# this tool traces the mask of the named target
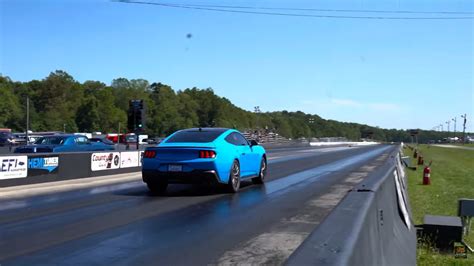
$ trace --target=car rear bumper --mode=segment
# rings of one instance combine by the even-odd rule
[[[165,181],[170,184],[216,184],[220,183],[218,176],[215,170],[196,170],[188,172],[165,172],[153,170],[147,170],[143,169],[142,172],[142,178],[145,183],[152,182],[163,182]]]

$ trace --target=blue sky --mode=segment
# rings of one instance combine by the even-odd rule
[[[429,129],[456,116],[468,113],[468,130],[474,131],[474,20],[364,20],[290,17],[224,13],[116,3],[107,1],[0,0],[0,73],[15,80],[24,81],[43,78],[56,69],[65,70],[79,81],[98,80],[109,84],[115,77],[142,78],[169,84],[176,90],[194,86],[202,88],[212,87],[217,94],[228,98],[238,106],[248,110],[259,104],[261,111],[296,110],[317,114],[327,119],[363,123],[386,128],[418,128]],[[474,1],[361,0],[357,1],[325,0],[271,0],[180,0],[173,3],[245,5],[260,7],[277,7],[430,11],[474,11]],[[356,15],[400,16],[404,14],[357,14]],[[355,14],[322,12],[318,14],[340,15]],[[429,14],[416,14],[411,16],[434,16]],[[457,131],[462,127],[458,121]]]

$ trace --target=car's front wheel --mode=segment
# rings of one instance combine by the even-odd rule
[[[147,185],[150,191],[154,194],[164,194],[166,191],[168,184],[167,182],[147,182]]]
[[[240,187],[240,166],[238,161],[236,160],[235,160],[232,165],[229,177],[229,180],[226,186],[227,191],[231,193],[237,193]]]
[[[262,184],[264,183],[267,170],[267,163],[265,158],[262,158],[261,162],[260,167],[259,175],[256,177],[251,179],[254,184]]]

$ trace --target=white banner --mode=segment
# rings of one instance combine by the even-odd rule
[[[96,171],[112,169],[118,169],[120,166],[120,153],[118,152],[114,152],[106,153],[108,152],[104,152],[100,153],[93,153],[91,156],[91,169],[92,171]]]
[[[129,152],[121,152],[120,155],[121,162],[120,164],[120,168],[138,167],[140,163],[140,156],[139,152],[135,151],[131,151]]]
[[[0,179],[22,178],[27,177],[28,162],[27,157],[28,156],[13,156],[9,157],[0,157]]]
[[[144,151],[139,151],[139,166],[142,166],[143,159],[144,153]]]

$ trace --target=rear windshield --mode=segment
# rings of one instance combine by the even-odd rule
[[[137,139],[135,135],[130,135],[125,137],[127,138],[125,139],[130,140],[136,140]]]
[[[65,139],[64,137],[42,137],[35,141],[35,144],[40,144],[55,145],[59,145],[64,143]]]
[[[197,131],[182,131],[178,132],[171,137],[171,138],[166,141],[168,143],[192,142],[197,142],[201,143],[210,142],[214,141],[217,137],[223,133],[222,131],[212,130],[214,131],[201,131],[195,130]]]

